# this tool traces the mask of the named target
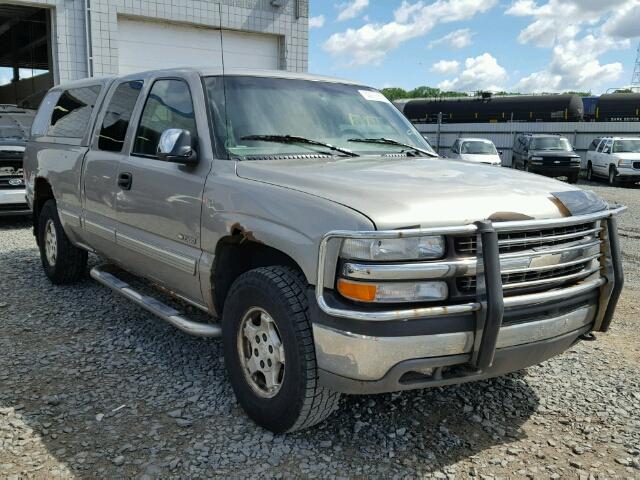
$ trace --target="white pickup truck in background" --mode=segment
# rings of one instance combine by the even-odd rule
[[[608,183],[612,186],[623,184],[630,185],[640,181],[640,137],[598,137],[592,142],[587,153],[587,178],[592,181],[597,177],[603,177],[608,179]]]

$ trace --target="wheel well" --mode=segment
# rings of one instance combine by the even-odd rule
[[[37,227],[40,213],[47,200],[54,199],[54,197],[52,189],[48,181],[42,178],[37,178],[35,184],[33,206],[33,232],[37,240]]]
[[[244,234],[239,231],[234,234],[219,241],[216,251],[212,277],[212,294],[214,305],[218,315],[222,315],[225,300],[230,287],[239,276],[246,272],[260,267],[280,265],[293,267],[301,271],[299,265],[289,256],[283,252],[260,242],[250,239]]]

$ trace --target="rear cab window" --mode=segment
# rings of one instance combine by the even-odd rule
[[[46,95],[39,108],[31,130],[32,138],[37,141],[42,136],[44,141],[48,141],[56,143],[74,145],[81,145],[88,131],[91,127],[93,114],[102,90],[102,83],[63,89],[57,89],[50,92]]]

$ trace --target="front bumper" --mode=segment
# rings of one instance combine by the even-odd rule
[[[0,216],[19,215],[30,214],[31,211],[26,201],[26,191],[23,187],[18,189],[14,189],[0,190]]]
[[[617,174],[618,180],[624,181],[635,182],[640,181],[640,169],[636,169],[632,167],[619,166],[617,169]]]
[[[546,176],[555,177],[567,176],[573,174],[579,173],[581,168],[579,163],[575,165],[569,166],[565,166],[561,165],[559,166],[547,164],[539,164],[529,163],[529,172],[538,174]]]
[[[345,232],[332,232],[321,242],[318,281],[315,292],[315,301],[310,299],[316,355],[321,379],[325,386],[346,393],[376,393],[457,383],[489,377],[521,369],[540,362],[569,348],[583,334],[592,330],[607,331],[623,285],[620,251],[614,215],[624,210],[619,209],[565,219],[576,224],[583,220],[601,220],[606,226],[600,270],[574,285],[541,292],[507,297],[503,295],[497,232],[520,226],[524,222],[507,222],[501,223],[481,222],[472,226],[479,237],[478,282],[483,284],[476,302],[440,307],[427,307],[403,310],[352,310],[330,291],[325,291],[324,270],[328,240],[354,234]],[[461,227],[404,231],[401,235],[453,234],[470,226]],[[528,224],[554,225],[563,223],[563,219],[548,221],[533,221]],[[377,232],[391,237],[392,232]]]

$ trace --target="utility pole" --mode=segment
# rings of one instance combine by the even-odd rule
[[[640,44],[638,47],[637,53],[634,70],[631,82],[631,87],[632,89],[636,88],[640,88]]]

